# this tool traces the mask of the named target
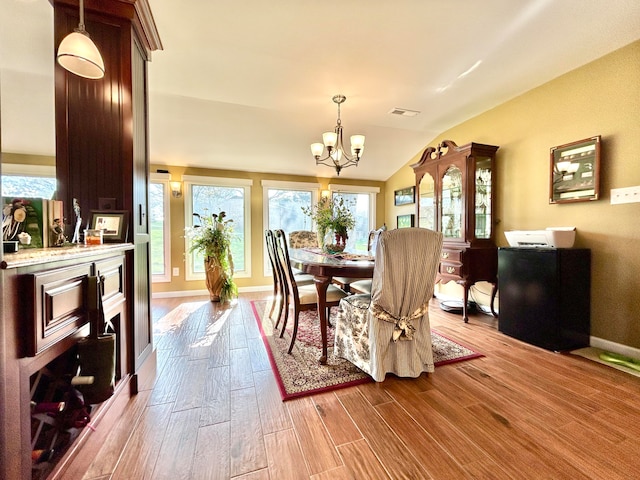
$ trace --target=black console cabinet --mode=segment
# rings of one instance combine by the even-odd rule
[[[591,253],[589,249],[499,248],[498,255],[499,307],[499,330],[508,335],[534,345],[553,351],[561,351],[588,346],[590,333],[590,275]]]

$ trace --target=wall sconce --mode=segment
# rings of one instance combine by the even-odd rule
[[[331,196],[331,191],[327,189],[323,189],[322,191],[321,189],[321,197],[323,198],[327,198]]]
[[[172,195],[174,198],[178,198],[182,197],[182,182],[178,181],[170,181],[170,187]]]

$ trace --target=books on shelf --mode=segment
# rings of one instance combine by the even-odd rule
[[[63,232],[63,201],[31,197],[2,197],[2,233],[4,241],[20,241],[20,248],[44,248],[56,245],[59,233]],[[31,240],[27,244],[24,238],[29,238],[22,233],[27,233]]]

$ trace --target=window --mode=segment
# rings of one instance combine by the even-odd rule
[[[231,251],[233,257],[235,277],[247,277],[251,276],[250,265],[250,197],[252,181],[247,179],[222,178],[193,176],[183,176],[185,201],[185,227],[193,227],[194,213],[205,215],[217,214],[224,210],[228,219],[232,219],[235,239],[232,244]],[[190,246],[187,238],[186,243],[186,280],[193,280],[204,279],[204,259],[200,253],[189,253]]]
[[[169,201],[170,190],[169,186],[170,174],[164,173],[151,173],[149,187],[149,211],[150,233],[151,266],[152,282],[171,282],[171,254],[170,231],[170,218]]]
[[[348,232],[347,250],[354,252],[359,252],[366,253],[369,232],[376,228],[375,222],[376,216],[376,194],[380,192],[378,187],[365,187],[345,185],[329,185],[329,188],[332,193],[332,199],[343,198],[348,205],[353,205],[352,210],[355,216],[356,224],[353,230]]]
[[[2,197],[30,197],[51,199],[57,187],[55,170],[54,166],[11,164],[2,164]]]
[[[310,218],[301,211],[304,206],[310,207],[317,202],[320,184],[295,182],[269,181],[265,180],[262,183],[263,191],[264,221],[265,229],[281,229],[287,232],[299,230],[314,230],[315,228]],[[271,269],[266,251],[266,246],[262,245],[265,250],[264,257],[265,261],[264,266],[265,277],[271,275]]]

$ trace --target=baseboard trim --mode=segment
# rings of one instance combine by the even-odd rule
[[[205,289],[200,290],[183,290],[179,291],[157,292],[152,292],[152,298],[170,298],[181,297],[202,296],[206,296],[210,293]],[[264,291],[273,291],[273,285],[261,285],[259,286],[255,286],[241,287],[238,289],[239,293],[257,292]]]
[[[640,358],[640,349],[633,347],[621,344],[597,337],[591,336],[590,339],[590,346],[614,353],[633,358]]]

